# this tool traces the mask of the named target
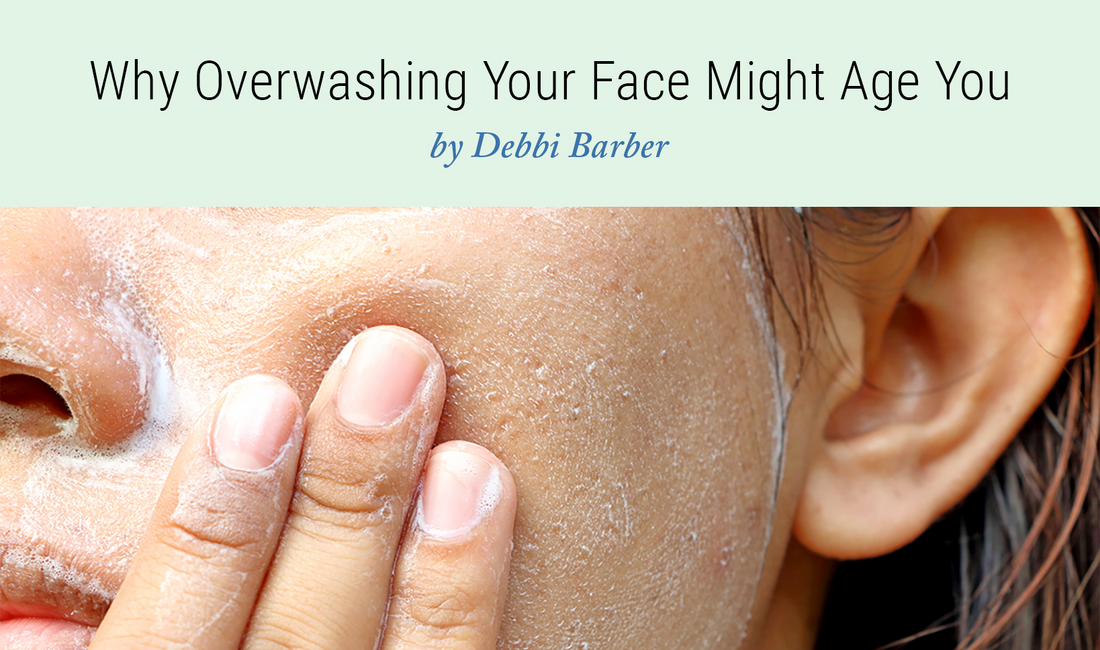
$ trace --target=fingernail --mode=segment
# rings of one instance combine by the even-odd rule
[[[358,426],[371,427],[384,425],[396,419],[407,410],[428,365],[428,357],[419,347],[399,335],[383,330],[370,330],[359,337],[353,344],[354,348],[344,370],[336,401],[338,411],[344,419]]]
[[[295,395],[286,385],[271,378],[255,377],[236,382],[228,389],[217,414],[213,434],[214,455],[220,464],[234,470],[255,471],[270,467],[286,447],[298,417]]]
[[[454,536],[472,529],[492,511],[500,497],[501,483],[496,469],[482,458],[464,452],[448,450],[432,454],[428,462],[420,497],[420,527],[428,533],[438,537]]]

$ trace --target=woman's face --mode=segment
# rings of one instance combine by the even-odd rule
[[[763,309],[762,284],[736,216],[721,210],[375,210],[371,211],[37,210],[0,212],[0,514],[0,604],[10,613],[44,606],[93,624],[102,616],[132,557],[186,427],[229,382],[252,373],[269,373],[288,381],[307,405],[330,363],[352,335],[369,326],[391,324],[411,328],[435,343],[447,366],[449,389],[438,440],[470,439],[495,452],[514,473],[519,501],[508,603],[502,635],[507,647],[610,648],[734,645],[747,633],[769,542],[787,534],[771,528],[779,466],[782,359]],[[37,377],[57,389],[67,406],[21,375]]]

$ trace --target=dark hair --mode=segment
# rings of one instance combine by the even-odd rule
[[[817,647],[856,650],[889,647],[1029,650],[1035,648],[1095,650],[1100,642],[1100,464],[1096,459],[1100,429],[1100,359],[1096,347],[1100,300],[1094,295],[1093,314],[1062,376],[980,485],[914,543],[883,558],[841,563],[831,586]],[[797,296],[784,296],[771,271],[769,229],[776,220],[767,210],[744,214],[767,278],[771,278],[779,304],[771,311],[794,322],[803,359],[816,343],[811,315],[828,328],[830,319],[819,292],[824,273],[845,281],[844,267],[822,253],[814,240],[823,233],[872,257],[891,245],[908,226],[910,211],[897,209],[799,209],[786,214],[784,234],[797,258]],[[1088,235],[1094,269],[1100,254],[1100,210],[1090,208],[1077,210]]]

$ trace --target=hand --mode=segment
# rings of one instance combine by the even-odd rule
[[[92,649],[193,647],[208,650],[236,648],[448,648],[495,648],[507,581],[516,493],[509,473],[491,453],[472,443],[447,442],[432,450],[421,480],[444,400],[445,372],[438,354],[425,339],[397,327],[376,327],[355,338],[331,367],[305,419],[297,395],[279,379],[255,375],[232,384],[195,424],[176,459],[133,565],[91,645]]]

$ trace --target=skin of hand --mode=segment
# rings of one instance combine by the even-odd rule
[[[505,461],[520,491],[508,590],[498,644],[506,648],[812,648],[832,558],[869,557],[905,545],[978,483],[1058,375],[1088,317],[1094,272],[1080,224],[1069,209],[919,209],[880,246],[855,246],[845,233],[820,232],[821,311],[829,321],[801,328],[779,307],[805,305],[805,276],[777,210],[761,212],[775,292],[765,295],[744,210],[464,209],[417,210],[5,210],[0,214],[0,379],[25,374],[53,388],[70,410],[37,399],[27,408],[5,404],[0,439],[0,614],[68,618],[73,625],[98,626],[133,562],[160,492],[192,423],[231,381],[250,374],[276,375],[309,402],[352,333],[385,324],[406,326],[431,340],[447,366],[447,402],[436,440],[477,442]],[[317,613],[283,619],[296,630]],[[774,319],[764,312],[767,295],[776,298]],[[863,377],[890,391],[863,390]],[[122,454],[93,454],[115,445]]]
[[[512,476],[494,455],[474,443],[451,441],[431,449],[445,398],[445,371],[433,345],[406,329],[383,326],[369,329],[352,340],[328,372],[306,416],[294,391],[280,379],[257,374],[232,383],[194,423],[169,475],[131,569],[91,644],[92,649],[193,647],[210,649],[288,647],[329,648],[495,648],[508,577],[516,499]]]

